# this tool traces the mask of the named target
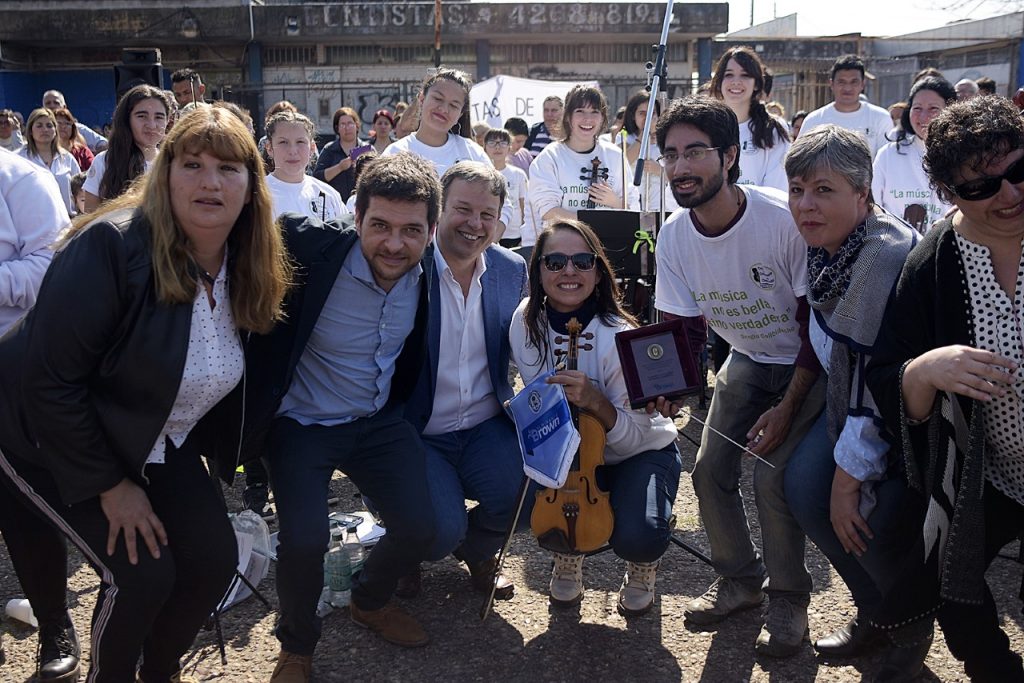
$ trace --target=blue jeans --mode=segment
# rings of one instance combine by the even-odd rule
[[[598,470],[598,484],[609,491],[615,526],[609,543],[616,554],[627,561],[649,563],[659,559],[669,544],[672,530],[670,521],[682,466],[677,446],[673,443],[660,450],[642,452],[616,464],[604,466]]]
[[[442,559],[458,548],[461,558],[470,563],[477,563],[493,557],[499,549],[514,514],[523,477],[523,465],[514,425],[508,417],[501,413],[472,428],[443,434],[421,436],[426,452],[426,474],[437,525],[437,534],[426,559],[433,561]],[[478,501],[478,505],[467,513],[465,499]],[[524,509],[524,519],[529,520],[529,509]]]
[[[759,588],[768,574],[767,589],[770,597],[784,596],[797,603],[808,604],[812,581],[804,563],[805,535],[789,510],[783,490],[783,481],[789,457],[823,408],[825,383],[820,376],[793,419],[786,440],[765,457],[776,469],[755,460],[753,485],[761,530],[764,556],[763,563],[752,542],[739,486],[742,458],[749,457],[742,450],[708,429],[704,429],[692,477],[704,526],[708,535],[715,569],[719,575]],[[706,422],[741,445],[747,442],[746,434],[760,416],[784,395],[794,372],[794,366],[759,363],[733,349],[717,376],[715,390]]]
[[[328,505],[328,485],[336,469],[343,471],[361,492],[373,500],[388,531],[368,556],[353,585],[352,601],[363,610],[379,609],[389,601],[400,577],[410,572],[425,557],[435,535],[434,515],[428,490],[422,445],[412,426],[391,410],[338,426],[303,425],[289,418],[277,418],[271,428],[268,457],[279,522],[277,585],[281,613],[276,633],[285,651],[301,655],[311,655],[320,636],[320,622],[315,609],[323,584],[323,557],[329,542]]]
[[[830,503],[832,483],[836,468],[833,452],[834,445],[827,433],[827,416],[823,413],[808,432],[791,457],[786,469],[785,494],[792,512],[809,538],[828,559],[847,585],[862,620],[871,619],[881,602],[883,596],[898,576],[902,560],[911,547],[915,533],[920,533],[920,515],[910,514],[911,506],[919,505],[921,498],[908,490],[901,477],[894,477],[877,483],[875,489],[877,504],[867,521],[874,539],[863,538],[868,550],[859,557],[845,551],[836,535],[830,520]]]

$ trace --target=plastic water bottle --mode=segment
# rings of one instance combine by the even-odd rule
[[[366,554],[361,542],[358,537],[357,532],[355,527],[346,527],[344,534],[344,544],[350,558],[351,574],[353,578],[358,574],[365,562]]]
[[[351,598],[351,562],[349,554],[343,543],[341,528],[336,528],[331,531],[331,541],[325,557],[325,584],[329,590],[329,603],[335,607],[341,607],[348,606]]]

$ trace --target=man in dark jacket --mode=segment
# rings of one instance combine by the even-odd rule
[[[271,682],[309,681],[313,651],[321,633],[316,608],[323,581],[323,558],[328,542],[327,491],[334,469],[342,470],[376,505],[387,530],[352,583],[351,618],[391,642],[409,647],[426,645],[428,637],[416,620],[389,602],[399,579],[425,557],[435,533],[422,447],[412,426],[402,417],[402,406],[417,378],[423,353],[430,275],[419,263],[433,235],[440,206],[441,189],[432,169],[410,154],[399,154],[373,162],[365,170],[358,186],[354,228],[348,218],[326,223],[285,214],[284,222],[290,254],[297,263],[297,284],[287,304],[287,320],[266,337],[254,338],[249,345],[249,409],[257,424],[271,420],[265,446],[280,523],[277,581],[281,615],[276,633],[283,647]]]

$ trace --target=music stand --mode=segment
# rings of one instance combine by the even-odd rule
[[[653,246],[658,227],[656,213],[624,210],[590,210],[582,209],[577,212],[579,220],[589,225],[600,240],[611,263],[619,278],[650,278],[649,285],[653,284],[654,264]]]

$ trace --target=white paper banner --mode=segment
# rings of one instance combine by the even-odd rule
[[[564,100],[567,93],[578,82],[564,81],[547,81],[528,79],[499,75],[474,85],[471,91],[471,118],[473,122],[482,121],[496,128],[502,127],[505,120],[511,117],[521,117],[529,126],[543,120],[543,100],[549,96],[556,95]],[[597,86],[597,81],[583,81],[582,84]]]

